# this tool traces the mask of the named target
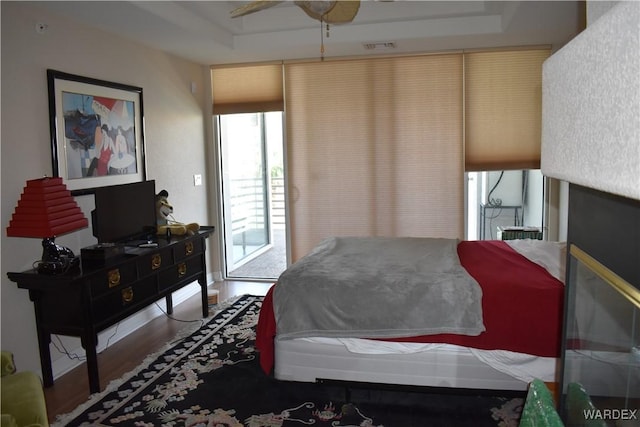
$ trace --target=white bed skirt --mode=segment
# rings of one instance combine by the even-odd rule
[[[401,343],[394,349],[394,344],[386,343],[383,350],[369,350],[364,342],[362,347],[356,342],[361,340],[346,344],[338,339],[275,339],[275,358],[274,375],[278,380],[309,382],[320,380],[334,380],[403,385],[498,390],[510,390],[525,391],[531,378],[539,378],[546,382],[555,381],[556,359],[505,352],[484,351],[446,344],[417,344]]]

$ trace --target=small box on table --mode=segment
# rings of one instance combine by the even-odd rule
[[[543,234],[540,228],[536,227],[508,226],[498,226],[497,237],[500,240],[530,239],[539,240],[543,240]]]
[[[101,266],[105,265],[110,261],[125,254],[125,250],[124,245],[109,243],[103,243],[87,247],[81,249],[81,259],[83,265],[94,266]]]

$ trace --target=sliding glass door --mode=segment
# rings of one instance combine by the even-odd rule
[[[262,278],[267,279],[277,277],[286,266],[286,254],[283,250],[284,239],[278,239],[280,235],[284,236],[284,227],[277,226],[284,220],[284,206],[278,209],[279,204],[271,201],[281,193],[277,191],[277,177],[282,175],[282,112],[255,113],[220,115],[219,119],[223,206],[226,278]],[[283,254],[275,260],[266,260],[260,263],[256,261],[268,252],[271,258],[275,252]],[[278,251],[274,250],[274,240],[276,240]]]

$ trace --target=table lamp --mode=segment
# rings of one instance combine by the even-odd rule
[[[28,180],[7,228],[7,237],[25,237],[42,238],[43,253],[41,259],[37,263],[37,272],[43,274],[58,274],[63,273],[79,265],[79,261],[70,249],[59,245],[55,244],[55,237],[64,234],[84,228],[88,226],[88,221],[60,177],[46,178]]]

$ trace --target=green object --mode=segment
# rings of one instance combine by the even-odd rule
[[[566,407],[567,426],[596,427],[606,427],[606,422],[602,419],[598,419],[595,417],[587,418],[587,414],[591,413],[592,414],[597,411],[590,398],[580,383],[570,383],[567,388]]]
[[[563,427],[564,425],[556,410],[555,403],[551,394],[544,382],[538,379],[534,379],[530,384],[520,421],[519,427]]]
[[[0,427],[28,427],[49,426],[44,393],[41,380],[36,374],[30,371],[16,372],[12,354],[2,350],[0,366],[1,377],[0,381],[1,404],[0,408],[2,415],[0,419]]]

